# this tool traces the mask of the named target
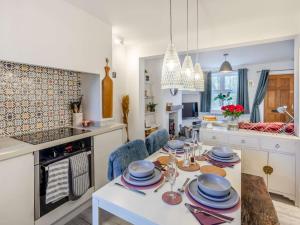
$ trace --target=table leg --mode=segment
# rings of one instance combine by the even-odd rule
[[[95,225],[102,225],[100,224],[99,215],[98,200],[97,200],[93,198],[92,201],[92,224]]]

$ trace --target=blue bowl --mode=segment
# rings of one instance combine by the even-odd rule
[[[221,197],[229,194],[231,187],[231,186],[230,182],[226,179],[224,177],[213,174],[203,174],[199,176],[197,180],[198,188],[205,193],[211,196]]]

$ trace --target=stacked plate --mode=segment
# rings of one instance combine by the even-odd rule
[[[140,161],[135,161],[129,164],[128,168],[124,171],[123,175],[123,179],[128,183],[132,185],[139,186],[147,186],[152,185],[160,181],[162,177],[162,173],[159,169],[155,168],[155,166],[152,162],[144,160],[138,160]]]
[[[208,157],[213,160],[223,162],[232,163],[237,162],[241,159],[239,157],[236,153],[235,154],[231,148],[223,146],[224,147],[213,147],[207,154]]]
[[[184,148],[183,150],[184,144],[184,142],[179,140],[170,140],[169,142],[168,140],[166,147],[165,145],[165,150],[172,150],[177,152],[175,153],[184,153]]]
[[[230,182],[226,179],[220,176],[212,174],[201,174],[198,178],[190,182],[188,186],[188,191],[190,195],[194,200],[203,205],[209,207],[219,209],[226,209],[231,208],[238,204],[239,200],[238,193],[231,186]]]

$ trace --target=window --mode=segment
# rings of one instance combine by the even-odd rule
[[[211,112],[220,113],[222,103],[219,99],[215,100],[216,97],[221,93],[225,95],[229,92],[230,92],[230,97],[232,97],[232,100],[228,101],[224,101],[223,105],[232,104],[236,104],[237,100],[238,77],[238,72],[231,72],[229,73],[212,73],[211,78],[211,86],[212,84],[211,91]]]

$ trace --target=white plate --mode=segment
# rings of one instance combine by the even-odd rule
[[[148,186],[156,183],[160,180],[162,176],[162,173],[159,169],[155,168],[154,171],[154,177],[148,180],[144,181],[138,181],[134,179],[131,178],[127,168],[126,170],[125,170],[122,176],[123,176],[123,179],[128,183],[132,185],[139,186]]]
[[[154,170],[153,173],[150,175],[146,177],[135,177],[131,174],[129,173],[130,178],[131,178],[138,181],[146,181],[152,179],[155,175]]]
[[[199,194],[208,199],[213,201],[217,201],[219,202],[228,200],[231,196],[231,192],[229,192],[229,194],[225,196],[221,197],[209,196],[211,195],[206,194],[202,191],[199,189],[199,186],[198,188],[198,192]]]
[[[216,161],[225,162],[231,163],[238,162],[240,159],[241,158],[237,155],[235,153],[232,159],[224,159],[217,157],[216,158],[210,150],[208,153],[207,151],[207,156],[211,159]]]

